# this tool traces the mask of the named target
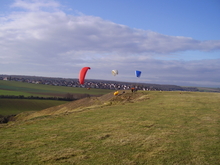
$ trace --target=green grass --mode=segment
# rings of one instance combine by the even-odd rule
[[[0,95],[12,95],[17,96],[22,95],[26,97],[28,96],[32,96],[30,95],[32,94],[24,92],[20,91],[16,91],[6,90],[1,90],[0,88]]]
[[[29,96],[51,96],[64,95],[68,93],[88,94],[93,95],[99,95],[108,93],[112,90],[104,89],[92,89],[88,90],[85,88],[77,88],[61,86],[57,86],[38,84],[26,83],[14,81],[6,81],[0,80],[0,95],[5,95],[9,94]]]
[[[37,111],[51,107],[59,105],[66,103],[68,102],[66,101],[48,100],[39,100],[21,99],[0,99],[0,115],[6,116],[9,115],[14,115],[18,114],[22,112],[29,111]]]
[[[198,87],[196,88],[200,90],[198,91],[205,92],[220,92],[220,88],[214,88],[202,87]]]
[[[110,90],[104,89],[92,89],[88,90],[85,88],[76,88],[60,86],[56,86],[37,84],[26,83],[14,81],[6,81],[0,80],[0,95],[10,95],[17,96],[22,95],[25,97],[31,96],[48,97],[64,97],[67,93],[74,94],[81,94],[100,95],[105,94],[110,92]],[[59,101],[53,100],[55,101],[47,100],[29,100],[23,99],[25,100],[19,99],[0,99],[0,115],[8,115],[17,114],[26,111],[36,111],[44,109],[50,107],[66,103],[65,101]]]
[[[10,123],[6,125],[2,125],[0,140],[0,164],[51,164],[55,165],[62,164],[80,164],[84,165],[93,164],[110,164],[119,165],[124,164],[128,165],[139,164],[147,164],[151,165],[160,164],[166,165],[175,164],[185,165],[186,164],[196,164],[200,165],[207,164],[219,164],[220,160],[220,101],[220,93],[180,92],[158,92],[152,91],[143,93],[149,98],[131,103],[120,103],[116,105],[104,106],[86,111],[64,115],[49,117],[43,117],[34,119],[24,122]]]

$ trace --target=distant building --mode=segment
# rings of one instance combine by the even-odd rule
[[[9,79],[6,77],[4,77],[3,80],[7,81]]]

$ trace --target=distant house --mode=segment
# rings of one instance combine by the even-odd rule
[[[39,81],[32,81],[31,83],[35,84],[39,84]]]
[[[4,77],[3,80],[7,81],[9,79],[6,77]]]

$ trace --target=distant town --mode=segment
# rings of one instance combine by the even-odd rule
[[[58,86],[76,87],[83,88],[96,88],[100,89],[121,90],[128,90],[134,87],[137,90],[149,90],[170,91],[199,91],[198,88],[194,87],[183,87],[175,85],[168,85],[152,84],[142,83],[122,82],[108,80],[96,80],[86,79],[84,84],[83,85],[79,84],[79,83],[78,79],[58,78],[46,77],[30,76],[10,75],[0,75],[0,80],[11,81],[16,81],[28,83],[40,84]]]

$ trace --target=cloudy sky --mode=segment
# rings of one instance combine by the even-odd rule
[[[77,78],[81,68],[87,66],[91,67],[87,74],[86,78],[149,83],[188,86],[220,87],[220,0],[214,0],[128,0],[36,0],[0,0],[0,74],[24,75],[54,77],[71,78]],[[120,73],[115,77],[111,75],[111,69],[117,69]],[[139,69],[142,73],[140,78],[135,77],[134,71]]]

